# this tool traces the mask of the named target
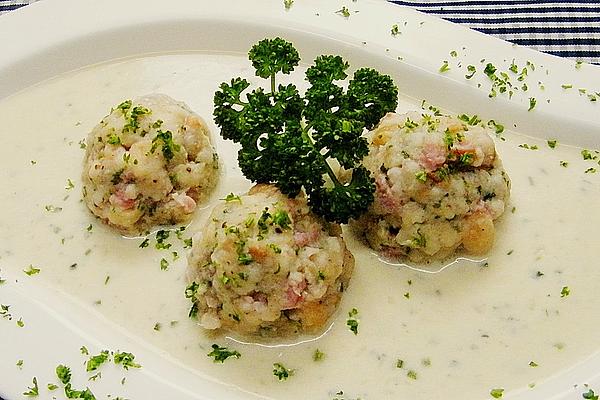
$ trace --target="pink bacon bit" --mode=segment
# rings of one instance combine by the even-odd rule
[[[446,149],[438,144],[430,143],[426,143],[423,149],[420,157],[419,162],[428,172],[432,172],[436,170],[445,163],[446,159]]]
[[[136,202],[135,198],[128,198],[126,191],[126,184],[120,184],[116,186],[117,190],[115,193],[110,196],[109,201],[111,204],[123,210],[127,210],[132,208],[135,206]]]
[[[188,214],[193,212],[196,208],[196,203],[193,198],[192,198],[185,194],[177,194],[173,196],[176,203],[182,207],[184,212]]]
[[[319,236],[319,231],[315,229],[306,232],[298,231],[294,232],[294,240],[296,244],[300,247],[304,247],[308,245],[316,242]]]
[[[390,213],[394,213],[401,205],[394,195],[394,194],[386,179],[386,174],[377,176],[375,183],[376,185],[376,192],[375,197],[379,204],[385,212]]]
[[[307,288],[307,283],[305,279],[303,274],[298,272],[291,272],[287,282],[288,286],[286,293],[286,301],[283,305],[283,309],[289,309],[296,308],[303,298],[303,291]]]

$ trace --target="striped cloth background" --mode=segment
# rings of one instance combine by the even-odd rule
[[[411,7],[429,14],[452,21],[517,44],[530,47],[548,53],[581,61],[600,64],[600,0],[561,1],[541,0],[454,0],[438,1],[392,0],[391,3]],[[39,0],[0,0],[0,14],[8,12]]]

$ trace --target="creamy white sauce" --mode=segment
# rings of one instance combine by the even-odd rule
[[[317,338],[304,338],[279,344],[253,344],[205,334],[187,315],[190,304],[184,297],[186,257],[179,241],[172,236],[173,249],[157,251],[151,238],[149,248],[138,248],[143,239],[124,239],[93,218],[81,201],[80,171],[83,154],[78,143],[108,111],[122,100],[160,91],[186,103],[206,119],[213,130],[224,171],[211,203],[231,192],[244,192],[250,185],[238,172],[235,146],[220,139],[212,119],[212,97],[219,83],[238,75],[256,81],[250,63],[243,57],[208,54],[186,54],[149,57],[93,67],[40,84],[1,102],[2,142],[0,202],[4,210],[0,223],[0,263],[6,271],[17,275],[31,263],[42,271],[34,278],[76,297],[94,313],[102,315],[187,366],[216,379],[262,395],[288,399],[330,399],[341,389],[347,398],[377,399],[484,398],[492,388],[516,389],[537,383],[571,366],[598,350],[597,333],[600,327],[600,299],[595,290],[600,277],[597,231],[600,221],[597,201],[600,197],[600,174],[584,174],[584,170],[597,164],[582,160],[579,149],[560,144],[552,151],[544,141],[510,133],[496,145],[513,183],[510,207],[498,224],[497,240],[485,267],[481,263],[459,262],[440,271],[440,266],[411,266],[422,271],[384,263],[346,229],[344,234],[356,259],[355,273],[329,330]],[[230,346],[243,354],[239,360],[229,359],[222,366],[206,356],[212,343]],[[275,361],[295,370],[294,377],[279,383],[271,372]],[[354,307],[359,310],[359,335],[354,335],[346,325],[347,312]],[[210,210],[209,202],[183,235],[189,237]],[[416,109],[420,104],[404,98],[399,110]],[[323,360],[315,363],[311,357],[317,348],[326,354]],[[517,148],[522,143],[540,146],[536,151]],[[166,272],[159,268],[163,257],[171,264]],[[569,286],[570,296],[560,298],[563,286]],[[60,212],[46,212],[47,205],[63,208]],[[75,182],[75,188],[67,191],[67,178]],[[570,162],[567,168],[559,166],[560,159]],[[178,251],[179,259],[174,261],[170,251]],[[398,358],[404,361],[402,369],[396,366]],[[406,376],[414,370],[417,380]]]

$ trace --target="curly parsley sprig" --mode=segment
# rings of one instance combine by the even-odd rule
[[[238,153],[238,162],[244,175],[253,182],[275,184],[282,192],[295,197],[304,188],[312,209],[329,221],[343,223],[362,214],[373,201],[374,182],[368,171],[359,163],[368,152],[367,142],[362,135],[363,130],[373,128],[382,116],[396,108],[398,91],[391,78],[369,68],[362,68],[356,71],[346,90],[336,83],[346,79],[349,65],[340,56],[328,55],[319,56],[306,72],[306,79],[311,85],[302,97],[294,84],[276,85],[276,74],[290,74],[299,63],[300,57],[292,44],[280,38],[261,40],[249,50],[249,57],[259,77],[270,80],[270,93],[259,87],[247,93],[250,84],[247,80],[239,77],[221,84],[214,96],[214,117],[223,137],[242,145]],[[352,172],[350,182],[341,182],[330,165],[335,159],[343,168]]]

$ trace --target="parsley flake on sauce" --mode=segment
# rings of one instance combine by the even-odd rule
[[[470,79],[475,75],[476,71],[476,67],[473,65],[468,65],[467,68],[468,74],[465,74],[465,78],[467,79]]]
[[[30,264],[27,269],[23,270],[23,271],[26,275],[31,276],[37,274],[42,270],[40,269],[35,267],[31,264]]]
[[[557,140],[547,140],[547,144],[549,148],[554,149],[556,148],[557,144]]]
[[[291,376],[295,374],[293,369],[289,369],[280,363],[274,363],[273,366],[273,375],[277,377],[279,381],[286,380]]]
[[[358,311],[356,308],[352,308],[352,309],[348,314],[349,318],[347,320],[346,324],[352,332],[357,336],[358,332],[359,321],[357,317],[358,315]]]
[[[226,347],[222,347],[216,344],[212,344],[212,351],[206,355],[214,358],[214,363],[223,363],[227,359],[231,357],[238,359],[242,356],[237,350],[230,350]]]
[[[118,351],[114,353],[113,358],[115,364],[121,364],[123,368],[127,370],[130,368],[141,368],[141,365],[134,362],[135,357],[132,353],[124,352],[120,352]]]
[[[561,298],[563,298],[569,296],[570,292],[570,288],[568,286],[564,286],[561,291]]]
[[[493,388],[495,389],[491,389],[490,394],[494,399],[502,398],[503,396],[504,389],[502,388]]]
[[[99,367],[109,359],[109,350],[105,350],[100,353],[100,354],[93,356],[92,355],[86,364],[86,371],[89,372],[97,370]]]
[[[313,361],[317,362],[323,360],[324,356],[325,358],[325,353],[324,353],[317,348],[314,352],[312,357]]]
[[[407,377],[411,379],[416,380],[418,377],[417,372],[413,370],[409,370],[407,373]]]
[[[594,391],[595,390],[590,389],[586,392],[582,393],[582,398],[588,400],[599,400],[599,395],[596,395]]]
[[[160,262],[160,266],[161,270],[167,270],[169,265],[169,263],[165,258],[161,258]]]
[[[439,69],[440,74],[441,73],[444,73],[450,70],[450,68],[447,60],[444,60],[442,65]]]
[[[39,389],[37,379],[36,377],[33,377],[32,381],[33,385],[32,387],[28,387],[28,390],[22,393],[24,396],[31,397],[37,397],[39,394]]]
[[[537,103],[537,102],[536,98],[532,97],[530,97],[529,100],[529,106],[528,111],[532,111],[535,107]]]

